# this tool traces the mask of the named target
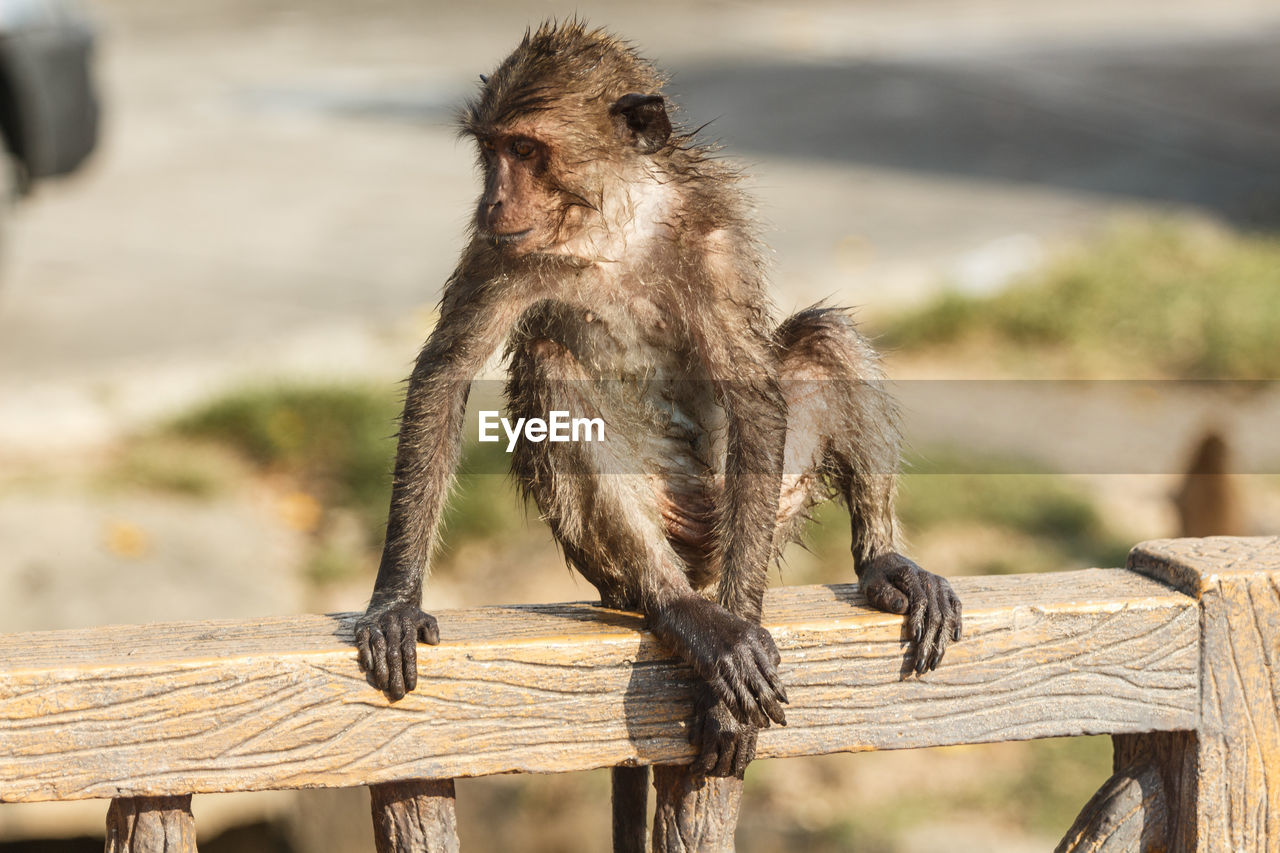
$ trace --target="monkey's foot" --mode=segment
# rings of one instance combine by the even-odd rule
[[[894,551],[873,558],[859,573],[860,586],[871,605],[883,611],[906,615],[906,628],[915,645],[914,671],[919,674],[935,669],[941,661],[949,641],[960,641],[962,634],[962,610],[960,602],[947,580],[923,569],[907,558]]]
[[[698,690],[693,725],[689,733],[690,742],[700,750],[691,767],[694,773],[716,777],[733,776],[742,780],[747,766],[755,757],[758,727],[738,721],[708,686]]]
[[[788,701],[777,671],[780,656],[770,635],[764,628],[694,594],[663,604],[650,615],[650,629],[687,662],[706,683],[715,696],[738,722],[763,728],[770,725],[770,721],[786,725],[782,704]]]
[[[402,603],[376,607],[371,604],[368,612],[356,622],[355,637],[360,667],[367,672],[374,686],[386,692],[394,702],[416,687],[417,681],[416,645],[419,640],[430,645],[439,644],[439,630],[435,618],[421,611],[416,605]]]

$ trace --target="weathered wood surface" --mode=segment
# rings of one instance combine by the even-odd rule
[[[454,780],[416,780],[386,783],[371,786],[371,805],[376,853],[459,853]]]
[[[439,612],[443,644],[421,648],[419,690],[391,706],[360,674],[350,642],[352,615],[99,628],[85,631],[0,635],[0,801],[29,801],[321,786],[348,787],[413,778],[447,778],[515,771],[557,772],[636,763],[682,763],[693,755],[685,734],[691,707],[687,669],[670,661],[634,615],[581,604]],[[1197,724],[1199,614],[1192,598],[1124,569],[1046,575],[957,578],[954,584],[965,605],[966,639],[951,648],[941,669],[922,678],[905,677],[902,618],[869,610],[854,586],[783,588],[769,593],[765,619],[783,655],[781,671],[790,696],[789,726],[762,731],[757,755],[761,758],[1097,733],[1187,729]]]
[[[1056,849],[1056,853],[1132,853],[1136,851],[1167,851],[1167,834],[1169,827],[1169,813],[1163,776],[1156,766],[1149,764],[1124,769],[1114,773],[1085,806]]]
[[[196,853],[196,832],[191,807],[191,795],[169,797],[125,798],[113,799],[107,813],[105,853]]]
[[[743,781],[735,778],[711,778],[690,773],[684,766],[661,765],[653,768],[656,797],[652,850],[656,853],[733,853],[743,786]]]
[[[1202,611],[1201,710],[1196,732],[1117,738],[1117,761],[1154,760],[1170,790],[1169,851],[1280,851],[1280,564],[1280,538],[1216,538],[1163,540],[1140,544],[1129,557],[1132,569],[1166,581],[1200,598]]]

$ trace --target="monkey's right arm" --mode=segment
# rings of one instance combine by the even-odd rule
[[[459,459],[467,399],[472,379],[505,338],[523,304],[509,293],[499,295],[496,282],[472,282],[460,271],[446,287],[439,321],[420,354],[410,378],[399,433],[392,495],[383,553],[368,610],[356,623],[355,638],[361,667],[368,672],[374,685],[396,700],[417,687],[416,642],[439,643],[436,619],[420,610],[423,580],[446,495]]]

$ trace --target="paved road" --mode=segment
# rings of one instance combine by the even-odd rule
[[[274,374],[402,374],[455,254],[474,189],[470,152],[454,140],[449,113],[540,11],[523,6],[432,7],[389,0],[360,15],[342,3],[289,4],[221,0],[178,8],[153,0],[117,0],[101,5],[107,138],[90,171],[25,203],[12,224],[0,303],[0,442],[11,450],[98,441],[231,383]],[[775,251],[778,301],[784,309],[822,297],[880,307],[914,299],[949,279],[971,288],[993,287],[1042,258],[1046,248],[1123,209],[1188,207],[1242,223],[1280,222],[1280,11],[1258,3],[1075,4],[1070,13],[1006,2],[808,3],[786,5],[586,5],[589,16],[632,36],[669,68],[688,123],[714,120],[707,132],[750,167]]]

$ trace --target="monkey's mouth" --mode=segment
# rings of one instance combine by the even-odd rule
[[[517,232],[507,233],[489,232],[489,238],[496,246],[507,246],[514,245],[522,241],[534,230],[530,228]]]

